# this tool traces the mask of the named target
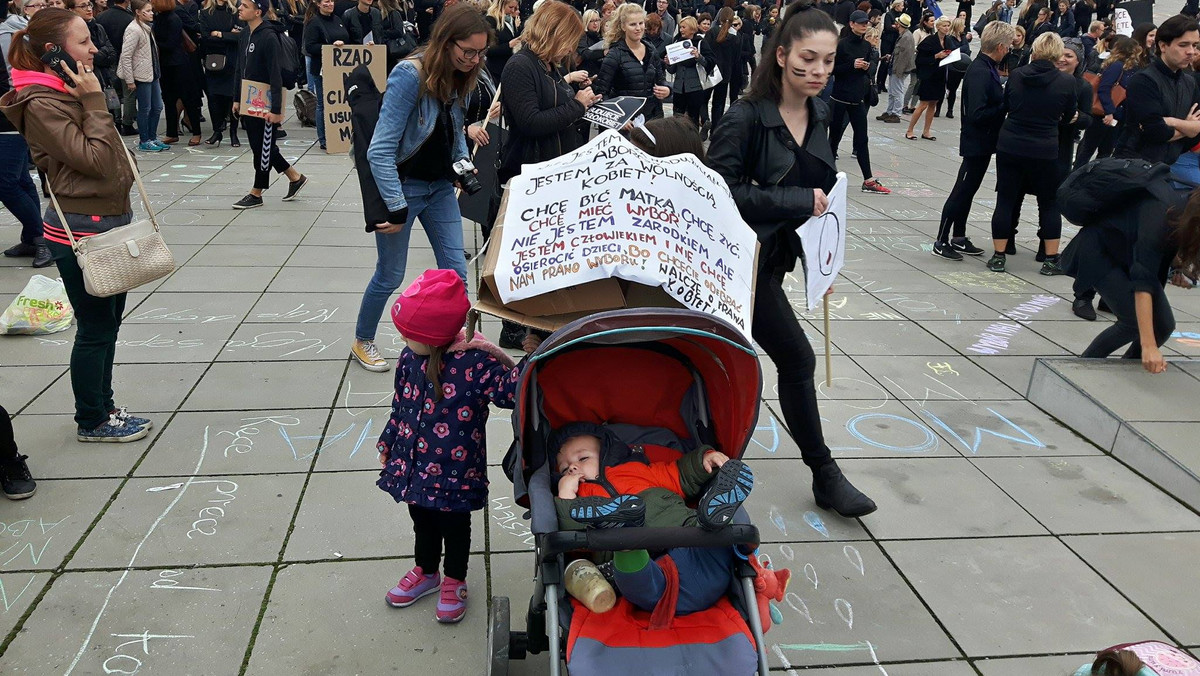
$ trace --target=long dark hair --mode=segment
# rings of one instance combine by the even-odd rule
[[[494,41],[494,33],[482,13],[470,3],[461,2],[444,11],[434,24],[429,42],[419,54],[422,59],[422,80],[420,84],[420,95],[428,95],[443,103],[449,103],[456,95],[462,105],[471,90],[475,88],[479,71],[484,65],[484,58],[480,59],[472,70],[464,73],[453,66],[449,51],[457,42],[481,33],[487,35],[489,45]]]
[[[750,90],[746,97],[753,100],[767,100],[777,103],[782,99],[782,85],[783,69],[778,63],[776,55],[779,48],[783,48],[785,53],[789,52],[794,42],[821,32],[827,32],[837,37],[837,28],[830,16],[816,7],[813,0],[797,0],[789,5],[781,22],[764,49],[764,57],[752,75]]]

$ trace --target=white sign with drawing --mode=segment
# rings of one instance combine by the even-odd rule
[[[845,172],[839,172],[834,187],[828,196],[829,202],[828,207],[822,215],[809,218],[798,230],[803,245],[806,267],[806,288],[807,310],[813,311],[832,284],[842,268],[844,263],[846,232],[846,202],[847,178]]]

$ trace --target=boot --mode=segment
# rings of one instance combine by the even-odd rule
[[[32,267],[37,268],[44,268],[54,264],[53,256],[46,244],[44,237],[36,237],[34,240],[35,252]]]
[[[845,477],[835,461],[831,460],[813,470],[813,491],[816,504],[823,509],[832,509],[842,516],[848,518],[861,517],[876,511],[877,507],[872,500],[853,486]]]
[[[521,349],[526,333],[526,328],[518,323],[503,319],[501,332],[498,343],[501,348],[508,349]]]

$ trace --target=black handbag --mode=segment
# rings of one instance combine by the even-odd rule
[[[207,72],[221,72],[227,67],[227,57],[223,54],[207,54],[204,60],[204,67]]]

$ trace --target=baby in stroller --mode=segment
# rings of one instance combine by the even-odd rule
[[[651,462],[642,447],[629,447],[604,425],[577,421],[560,427],[550,440],[555,470],[560,476],[555,504],[561,530],[631,526],[665,527],[698,526],[707,530],[716,530],[728,525],[753,488],[753,474],[747,465],[714,449],[701,448],[669,462]],[[711,607],[728,589],[733,558],[738,555],[732,548],[674,548],[653,560],[646,549],[613,553],[613,582],[624,597],[638,608],[652,612],[666,593],[678,593],[675,614],[684,615]],[[696,508],[688,507],[688,500],[696,501]]]

